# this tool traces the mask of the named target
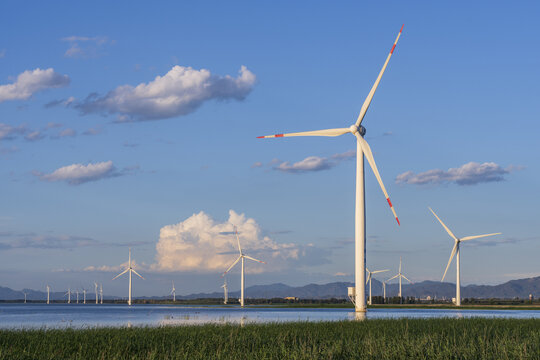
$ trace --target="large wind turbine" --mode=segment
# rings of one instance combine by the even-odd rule
[[[242,251],[236,226],[234,228],[237,240],[239,252],[239,257],[233,263],[221,276],[225,276],[241,259],[241,296],[240,301],[241,307],[244,307],[244,283],[245,285],[244,267],[245,259],[253,260],[254,261],[265,264],[266,263],[262,261],[249,256],[244,254]]]
[[[224,304],[227,304],[228,302],[228,291],[226,277],[224,280],[224,284],[221,286],[224,290]]]
[[[365,239],[366,235],[365,222],[365,217],[364,154],[367,159],[375,175],[387,201],[399,225],[399,220],[380,176],[375,162],[370,147],[364,137],[366,130],[361,124],[373,98],[375,92],[378,86],[402,32],[404,26],[402,26],[379,74],[362,106],[358,117],[355,123],[349,127],[321,130],[261,136],[257,138],[276,138],[298,136],[319,136],[334,137],[350,133],[356,137],[357,141],[356,176],[355,225],[355,293],[354,297],[355,309],[358,312],[366,312],[365,283],[365,267],[366,263],[365,252]]]
[[[366,286],[369,281],[369,299],[368,304],[371,305],[372,305],[372,275],[378,273],[389,271],[388,269],[383,270],[371,271],[370,272],[368,268],[366,268],[366,270],[368,273],[366,284]]]
[[[144,278],[133,269],[131,263],[131,249],[129,249],[129,254],[128,267],[122,272],[112,279],[113,280],[114,280],[127,272],[129,273],[129,290],[128,305],[132,305],[132,273],[134,273],[142,279],[144,280]]]
[[[399,292],[398,296],[400,297],[400,301],[401,303],[402,295],[402,278],[407,280],[408,282],[412,284],[412,282],[406,277],[402,274],[402,258],[400,257],[399,271],[398,274],[387,280],[387,282],[392,280],[396,278],[399,278]]]
[[[438,220],[443,227],[450,236],[454,239],[455,243],[452,251],[446,268],[441,281],[441,283],[444,279],[454,255],[456,255],[456,266],[457,270],[456,277],[456,299],[455,306],[461,306],[460,287],[460,242],[480,238],[502,234],[500,233],[495,233],[473,236],[468,236],[461,238],[457,238],[452,232],[442,221],[435,213],[430,207],[429,209]]]
[[[176,292],[175,294],[176,289],[175,291],[174,281],[172,281],[172,288],[171,293],[173,296],[173,302],[177,301],[175,299]]]

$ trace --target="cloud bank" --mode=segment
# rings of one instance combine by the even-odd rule
[[[326,170],[330,169],[338,165],[342,161],[354,158],[356,155],[355,151],[351,150],[343,153],[335,154],[329,157],[310,156],[300,161],[291,164],[290,162],[286,161],[282,162],[278,161],[273,161],[274,165],[272,169],[288,173],[297,173],[295,174]]]
[[[21,135],[25,133],[27,131],[26,127],[21,125],[21,126],[14,127],[8,124],[2,123],[0,123],[0,140],[10,140],[15,139],[17,135]]]
[[[217,222],[202,211],[181,222],[161,228],[159,240],[156,246],[156,262],[151,268],[156,271],[185,271],[222,273],[231,265],[238,256],[237,242],[233,232],[233,224],[237,226],[240,239],[244,253],[266,262],[266,265],[250,261],[246,265],[246,272],[256,273],[276,271],[293,266],[322,264],[328,261],[325,253],[313,246],[301,246],[291,243],[284,244],[278,243],[266,236],[261,236],[261,229],[254,219],[230,210],[228,220],[224,222]]]
[[[58,88],[67,86],[70,82],[70,78],[66,75],[62,75],[56,72],[51,68],[43,70],[37,67],[35,70],[28,70],[18,75],[16,81],[13,83],[5,85],[0,85],[0,103],[9,100],[23,100],[27,99],[37,92],[53,88]]]
[[[521,167],[511,166],[504,168],[493,162],[478,163],[474,162],[470,162],[457,168],[451,168],[446,171],[438,169],[434,169],[416,174],[412,171],[408,171],[397,176],[396,183],[420,185],[436,185],[448,183],[455,183],[459,185],[473,185],[490,182],[498,182],[506,180],[504,176],[515,170],[521,169]]]
[[[27,234],[16,234],[5,232],[0,234],[0,249],[36,248],[39,249],[70,249],[91,246],[95,246],[99,244],[99,242],[91,238],[85,237],[66,235],[39,235],[31,233]]]
[[[211,100],[242,100],[251,92],[256,80],[255,75],[242,65],[238,77],[234,78],[228,75],[224,76],[213,75],[206,69],[197,70],[190,67],[185,67],[176,65],[165,76],[158,76],[152,81],[135,86],[127,85],[120,86],[104,95],[90,94],[85,100],[75,103],[74,107],[80,110],[82,114],[100,113],[105,114],[118,114],[118,122],[164,119],[188,114],[194,111],[205,102]]]

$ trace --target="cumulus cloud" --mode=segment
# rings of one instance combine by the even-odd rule
[[[25,133],[27,130],[25,126],[22,126],[14,127],[8,124],[2,123],[0,123],[0,140],[10,140],[14,139],[17,135],[21,135]]]
[[[352,150],[343,153],[335,154],[329,157],[310,156],[300,161],[291,164],[290,162],[286,161],[282,162],[278,161],[272,169],[289,173],[302,173],[326,170],[333,168],[342,161],[356,157],[356,152]]]
[[[67,86],[70,82],[70,78],[66,75],[62,75],[56,72],[51,68],[43,70],[37,67],[35,70],[28,70],[18,75],[16,81],[13,83],[4,85],[0,85],[0,103],[9,100],[23,100],[27,99],[37,92],[53,88],[58,88]]]
[[[110,41],[107,37],[103,36],[92,37],[78,36],[70,36],[62,39],[62,41],[67,42],[69,46],[64,55],[65,57],[74,58],[86,58],[95,57],[99,56],[102,48],[107,44],[113,43],[113,41]]]
[[[76,136],[76,132],[75,130],[70,128],[67,128],[58,133],[58,137],[62,138],[63,137],[72,137]]]
[[[44,136],[40,131],[36,130],[37,131],[32,131],[28,133],[25,137],[26,140],[29,141],[36,141],[40,140],[44,138]]]
[[[416,174],[412,171],[408,171],[397,176],[396,183],[423,185],[435,185],[447,183],[455,183],[459,185],[474,185],[482,183],[504,181],[506,175],[513,171],[522,169],[518,166],[511,166],[504,168],[493,162],[478,163],[474,162],[470,162],[457,168],[451,168],[446,171],[438,169],[434,169],[424,172]]]
[[[213,99],[220,100],[242,100],[251,92],[257,77],[244,66],[241,67],[238,77],[212,75],[207,69],[196,70],[190,67],[185,67],[176,65],[165,76],[158,76],[152,81],[135,86],[127,85],[120,86],[102,96],[94,93],[89,95],[85,100],[77,102],[72,106],[80,110],[82,114],[98,113],[105,114],[118,114],[118,122],[164,119],[188,114],[194,111],[205,102]]]
[[[238,256],[237,242],[233,232],[233,224],[237,226],[240,240],[244,253],[265,261],[267,265],[251,262],[246,265],[247,272],[259,272],[280,270],[293,266],[321,264],[327,262],[326,253],[312,245],[302,246],[291,243],[279,243],[266,236],[261,236],[261,229],[254,219],[230,210],[228,220],[224,222],[217,222],[202,211],[181,222],[161,228],[159,240],[156,246],[156,263],[151,266],[154,271],[179,271],[212,272],[220,273],[226,270]]]

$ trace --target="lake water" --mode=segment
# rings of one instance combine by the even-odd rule
[[[332,321],[355,320],[355,312],[348,308],[317,309],[295,308],[276,308],[250,307],[243,309],[237,307],[211,306],[136,305],[129,307],[127,305],[111,304],[98,305],[94,304],[79,305],[73,304],[0,304],[0,328],[9,329],[38,328],[83,328],[106,327],[143,326],[189,325],[212,323],[224,324],[229,323],[243,324],[252,323],[307,321]],[[471,317],[504,318],[533,318],[540,319],[540,310],[469,310],[447,309],[368,309],[367,319],[390,318],[433,318],[448,317],[452,318]]]

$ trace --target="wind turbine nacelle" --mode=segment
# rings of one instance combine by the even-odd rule
[[[363,138],[366,133],[366,128],[361,125],[360,124],[357,128],[355,124],[351,125],[349,129],[350,129],[351,133],[353,134],[357,132],[358,132]]]

